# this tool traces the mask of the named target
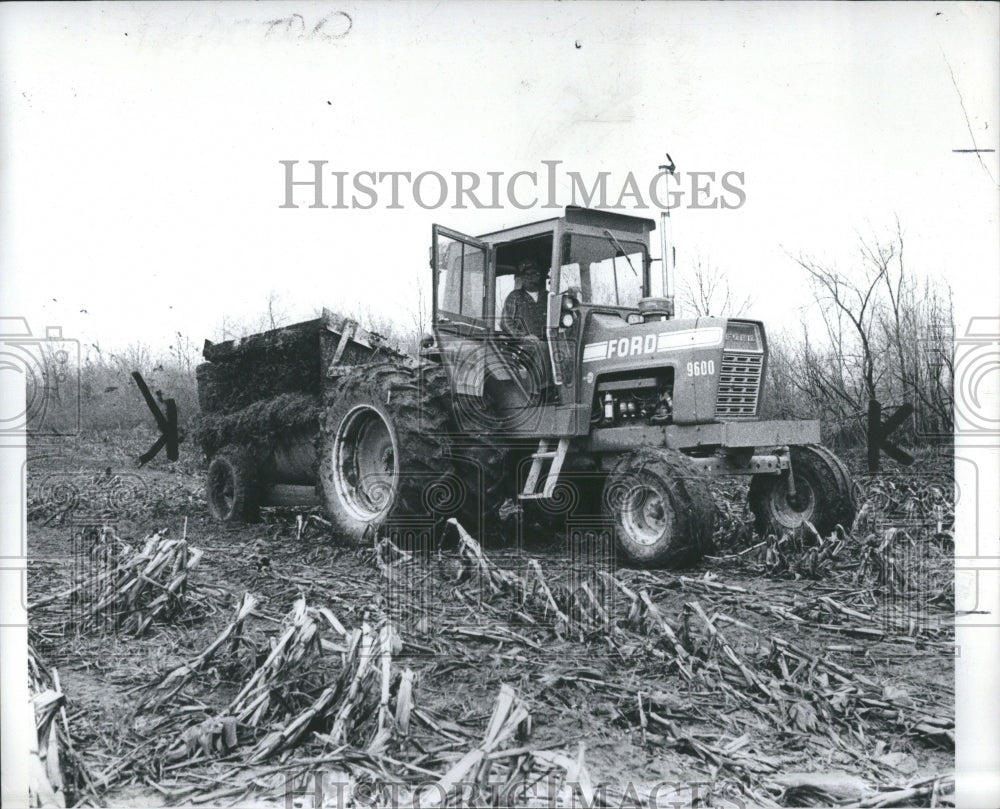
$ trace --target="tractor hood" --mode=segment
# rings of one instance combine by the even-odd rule
[[[702,350],[718,352],[726,338],[727,319],[709,317],[681,320],[659,320],[631,325],[616,315],[594,312],[588,320],[583,342],[582,358],[583,372],[596,374],[669,364],[678,353],[690,354]]]
[[[665,384],[670,387],[673,404],[673,421],[677,424],[700,424],[718,420],[751,419],[758,416],[760,391],[766,359],[766,346],[763,326],[759,322],[707,317],[679,320],[658,320],[629,324],[622,316],[609,312],[593,311],[587,319],[581,349],[581,402],[593,402],[595,393],[601,384],[613,384],[618,389],[627,389],[627,380],[635,380],[636,384]]]

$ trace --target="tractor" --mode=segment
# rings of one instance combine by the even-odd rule
[[[822,535],[852,523],[857,509],[847,467],[821,443],[819,421],[760,420],[768,351],[764,325],[752,319],[714,317],[676,318],[673,297],[673,251],[666,238],[669,220],[661,221],[661,259],[650,259],[651,219],[571,206],[560,216],[473,237],[434,224],[431,234],[432,332],[423,339],[418,356],[400,354],[347,318],[326,311],[321,319],[224,345],[205,344],[206,363],[199,367],[199,393],[210,426],[199,434],[209,457],[208,502],[213,514],[223,520],[252,518],[261,503],[320,502],[339,534],[359,539],[385,530],[433,533],[450,515],[480,533],[495,525],[505,505],[551,523],[585,514],[609,528],[619,560],[640,567],[682,567],[711,552],[715,509],[709,479],[729,475],[750,476],[748,501],[759,533],[791,531],[807,521]],[[511,295],[535,307],[534,325],[511,323]],[[272,370],[255,375],[246,371],[267,354]],[[302,366],[283,375],[289,355]]]

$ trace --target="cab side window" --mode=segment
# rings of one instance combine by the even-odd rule
[[[486,254],[483,249],[439,234],[437,247],[438,267],[438,307],[440,314],[447,316],[458,316],[462,319],[484,319],[485,281]]]

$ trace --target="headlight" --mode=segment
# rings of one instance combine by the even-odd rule
[[[564,294],[562,298],[562,308],[567,311],[569,311],[573,309],[577,306],[577,302],[573,296],[569,294]]]
[[[574,321],[574,315],[568,311],[564,313],[561,323],[564,328],[569,328],[573,325]]]

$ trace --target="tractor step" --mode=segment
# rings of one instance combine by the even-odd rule
[[[519,495],[519,499],[523,500],[532,499],[547,499],[552,497],[569,447],[569,438],[560,438],[554,450],[550,449],[550,439],[542,438],[539,442],[538,451],[532,454],[532,464],[525,482],[524,489]],[[548,468],[545,472],[543,485],[539,492],[538,486],[543,479],[543,468],[546,460],[550,462]]]

